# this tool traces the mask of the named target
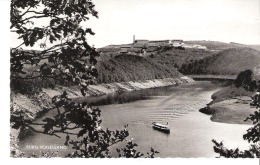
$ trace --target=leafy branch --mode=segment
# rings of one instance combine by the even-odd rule
[[[249,149],[247,150],[239,150],[239,148],[233,149],[227,149],[222,142],[217,142],[217,141],[213,139],[212,141],[214,144],[214,151],[219,154],[219,157],[234,158],[260,158],[260,109],[259,111],[260,105],[260,96],[259,92],[260,90],[260,86],[256,86],[256,84],[250,82],[256,81],[251,79],[251,77],[252,71],[247,70],[245,71],[240,73],[238,77],[235,82],[238,88],[239,87],[241,86],[246,87],[247,90],[257,90],[256,94],[252,97],[252,101],[250,104],[251,107],[255,107],[257,110],[243,121],[251,121],[254,125],[253,127],[249,128],[245,134],[243,135],[243,139],[248,141],[248,143],[250,143]],[[250,84],[255,84],[251,87]]]

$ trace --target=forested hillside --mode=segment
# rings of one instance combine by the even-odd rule
[[[155,53],[151,56],[149,56],[151,60],[155,62],[166,66],[172,68],[170,67],[174,67],[178,69],[184,64],[187,64],[194,61],[202,59],[206,57],[213,56],[211,55],[216,54],[213,52],[208,50],[196,49],[181,49],[175,48],[171,47],[173,48],[162,49],[158,51],[154,52]]]
[[[106,61],[102,61],[98,64],[97,68],[99,73],[98,82],[101,83],[122,82],[130,81],[145,80],[154,79],[169,78],[173,78],[181,76],[181,74],[172,66],[173,67],[168,67],[159,63],[153,61],[147,58],[131,55],[120,55]]]
[[[230,49],[224,50],[215,55],[207,57],[203,59],[194,61],[188,64],[184,64],[179,71],[185,74],[206,74],[227,75],[236,75],[242,71],[256,67],[260,66],[260,52],[254,49],[250,48],[234,48]]]

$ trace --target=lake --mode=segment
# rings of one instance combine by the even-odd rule
[[[242,125],[218,123],[212,122],[209,116],[201,113],[197,110],[206,106],[211,100],[211,95],[222,88],[215,83],[212,83],[208,81],[196,81],[191,83],[174,86],[164,87],[163,90],[157,89],[153,89],[152,95],[148,95],[139,100],[122,104],[114,104],[98,106],[102,111],[101,113],[103,122],[102,127],[103,129],[108,128],[111,130],[118,129],[122,129],[125,124],[128,124],[128,128],[130,135],[128,139],[133,139],[138,145],[138,150],[145,153],[150,150],[151,147],[160,152],[156,157],[182,157],[186,158],[193,157],[214,157],[218,156],[214,153],[212,139],[215,139],[219,141],[223,140],[228,147],[236,147],[245,148],[248,146],[246,141],[242,140],[242,136],[246,131],[249,125]],[[66,137],[59,138],[36,133],[32,133],[18,143],[21,149],[26,154],[38,153],[40,147],[48,145],[56,146],[63,145]],[[151,125],[152,122],[169,123],[171,129],[171,133],[167,134],[153,129]],[[125,141],[110,148],[111,154],[114,157],[118,156],[114,149],[124,147]],[[59,155],[62,156],[73,151],[69,148],[59,150]],[[42,118],[38,119],[40,122],[44,117],[52,116],[54,112],[50,111]],[[35,145],[38,149],[33,148]],[[156,95],[156,90],[158,91]]]

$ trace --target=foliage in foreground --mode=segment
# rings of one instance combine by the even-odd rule
[[[245,150],[240,150],[239,148],[233,149],[228,149],[224,146],[223,142],[217,142],[217,141],[213,139],[212,141],[214,144],[214,151],[219,154],[219,157],[234,158],[260,158],[260,106],[260,92],[259,94],[260,88],[260,83],[256,86],[256,81],[251,79],[252,71],[250,73],[250,69],[245,71],[238,75],[238,77],[235,82],[235,86],[240,87],[241,86],[248,90],[257,90],[256,94],[252,97],[252,101],[250,104],[251,107],[255,107],[257,109],[255,112],[245,119],[245,121],[251,121],[254,125],[254,126],[248,129],[246,134],[243,135],[243,139],[248,141],[249,145],[250,143],[249,149]]]
[[[96,34],[89,28],[85,28],[81,25],[90,18],[89,16],[97,17],[98,12],[94,9],[95,5],[89,0],[11,0],[11,23],[10,30],[18,35],[18,40],[21,40],[21,44],[14,48],[11,48],[11,80],[30,80],[37,79],[37,81],[43,81],[50,78],[56,80],[63,81],[80,86],[82,95],[85,96],[88,85],[94,83],[99,75],[95,66],[97,62],[96,57],[98,54],[95,48],[90,46],[87,41],[87,36]],[[108,129],[104,130],[100,127],[102,122],[100,109],[89,106],[87,102],[77,103],[73,102],[68,96],[66,90],[62,94],[52,98],[52,102],[55,107],[51,110],[57,112],[53,117],[46,118],[40,123],[36,123],[27,117],[27,112],[11,107],[11,116],[10,120],[12,129],[19,129],[22,131],[28,130],[60,138],[61,134],[66,135],[65,145],[71,145],[75,151],[67,156],[70,157],[82,157],[86,158],[93,157],[110,157],[109,147],[117,143],[124,141],[130,135],[125,127],[124,129],[112,131]],[[135,158],[144,156],[144,154],[139,152],[135,149],[138,145],[129,140],[125,148],[117,150],[119,157],[133,157]],[[31,51],[23,50],[21,46],[32,47],[39,44],[43,51]],[[146,155],[151,158],[158,152],[153,149]],[[49,153],[44,153],[38,157],[52,157],[55,154]],[[36,129],[34,125],[41,125],[42,129]],[[38,25],[41,20],[48,24],[42,25]],[[38,91],[32,89],[31,93],[32,94]],[[74,141],[72,137],[77,137]],[[31,90],[26,88],[25,90]]]

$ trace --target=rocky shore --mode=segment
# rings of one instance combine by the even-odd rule
[[[176,85],[195,81],[189,77],[183,76],[182,77],[176,78],[155,79],[151,80],[138,81],[134,81],[115,83],[106,84],[90,85],[88,89],[86,97],[89,96],[97,96],[114,93],[117,92],[123,92],[121,91],[127,92],[136,90],[140,90],[144,89],[161,87],[165,86]],[[43,89],[43,92],[47,94],[48,96],[52,97],[59,94],[64,91],[67,91],[69,97],[72,98],[82,97],[82,95],[78,87],[74,86],[68,87],[61,86],[57,86],[53,89]]]

